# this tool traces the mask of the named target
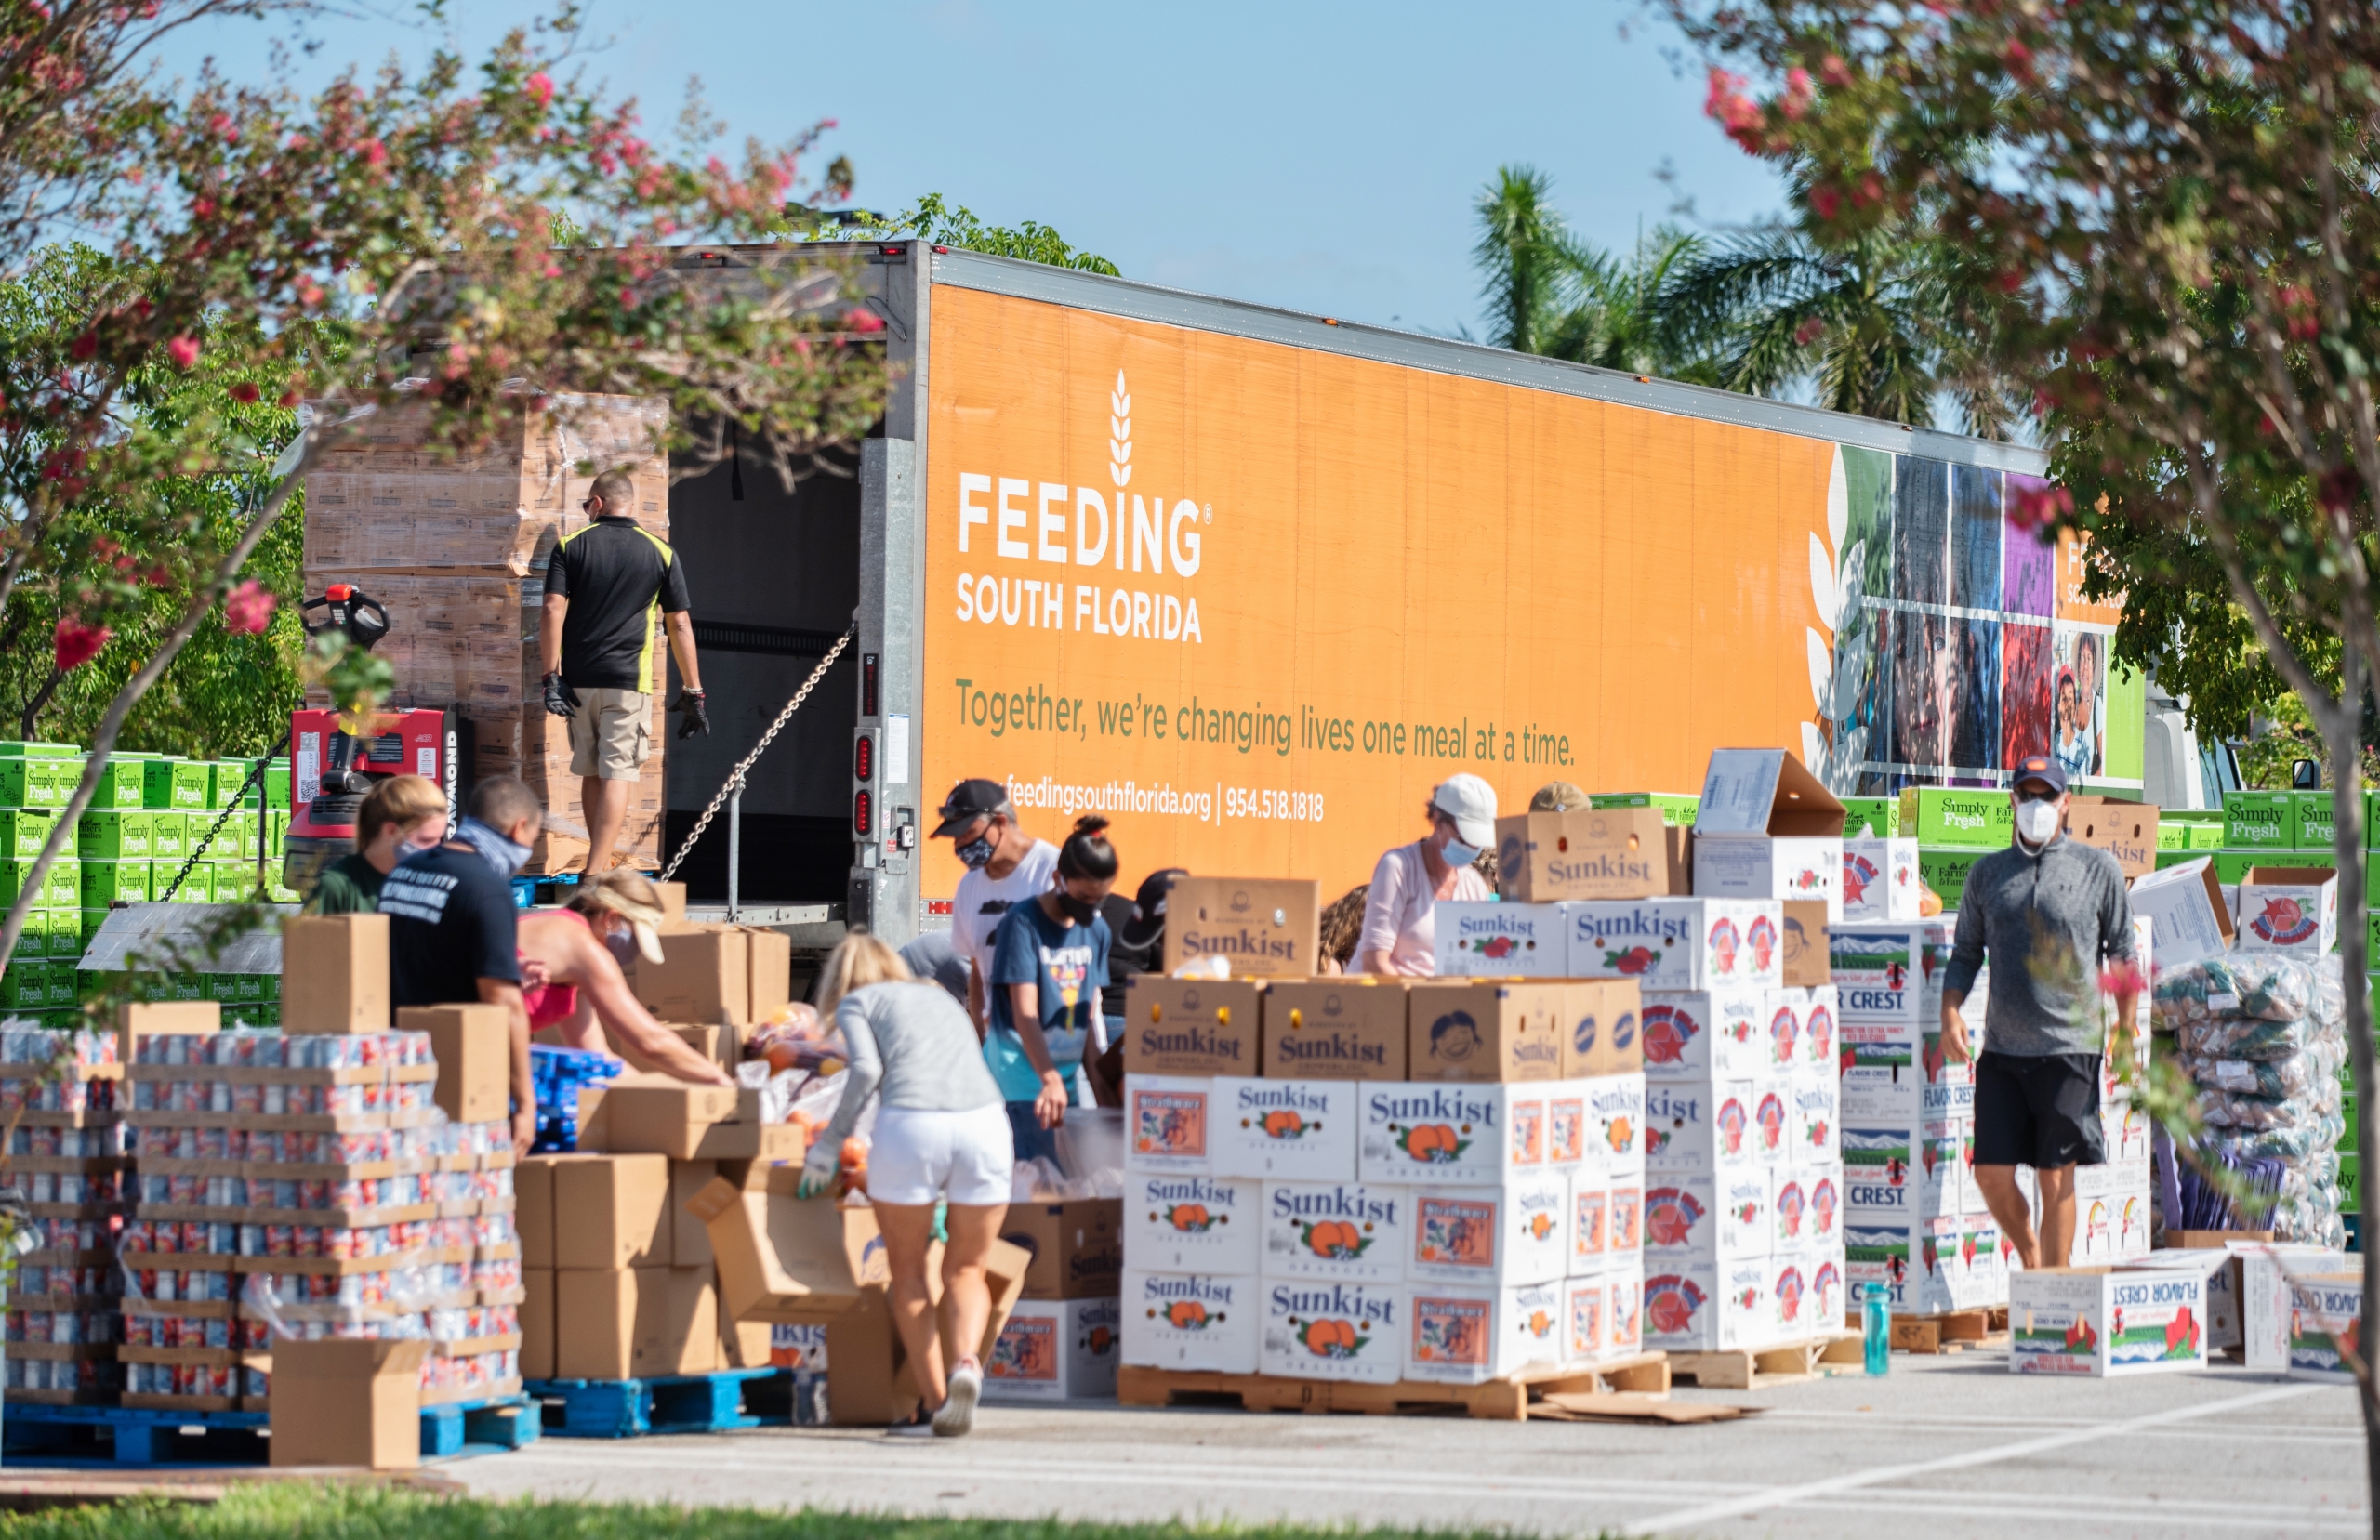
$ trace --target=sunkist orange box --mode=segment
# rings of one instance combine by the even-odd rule
[[[1565,1077],[1563,1037],[1569,985],[1564,982],[1475,980],[1416,981],[1408,990],[1408,1080],[1484,1083],[1555,1080]]]
[[[1356,977],[1272,981],[1263,993],[1263,1076],[1276,1078],[1403,1081],[1408,1077],[1408,987],[1404,979]]]

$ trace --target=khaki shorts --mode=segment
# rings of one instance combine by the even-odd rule
[[[645,692],[612,688],[578,688],[578,709],[569,720],[569,736],[573,753],[571,770],[575,777],[637,781],[650,752],[650,696]]]

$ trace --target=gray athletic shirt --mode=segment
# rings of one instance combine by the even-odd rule
[[[980,1041],[965,1008],[932,981],[876,983],[847,994],[838,1005],[834,1020],[850,1051],[846,1083],[840,1105],[823,1139],[830,1149],[840,1149],[870,1096],[880,1091],[884,1108],[909,1111],[969,1111],[1002,1103],[1002,1095],[984,1060]]]
[[[2036,853],[2017,844],[1985,857],[1970,870],[1961,900],[1951,956],[1942,980],[1946,993],[1970,992],[1988,957],[1991,979],[1983,1046],[1991,1052],[2024,1057],[2101,1052],[2103,1033],[2096,1020],[2097,974],[2102,963],[2135,955],[2131,912],[2122,870],[2109,853],[2062,835]]]

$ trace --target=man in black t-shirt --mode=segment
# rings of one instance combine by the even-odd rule
[[[517,1152],[525,1153],[534,1139],[536,1110],[517,939],[517,916],[509,879],[526,861],[543,820],[543,809],[532,790],[515,778],[500,777],[480,782],[472,791],[469,810],[451,839],[402,862],[384,880],[378,911],[390,917],[391,999],[398,1007],[482,1002],[507,1006],[511,1022],[512,1129]]]
[[[539,638],[546,710],[569,720],[574,774],[579,776],[589,845],[586,872],[606,871],[627,810],[629,785],[638,781],[650,751],[651,696],[657,686],[656,622],[666,625],[684,688],[670,709],[684,713],[680,737],[709,731],[697,662],[684,571],[669,546],[634,521],[635,482],[627,471],[615,469],[597,477],[583,507],[591,522],[563,537],[548,564]]]

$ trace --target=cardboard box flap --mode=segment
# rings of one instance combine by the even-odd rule
[[[2070,799],[2065,822],[2067,832],[2081,841],[2104,849],[2116,859],[2127,877],[2139,878],[2155,873],[2161,809],[2152,803],[2093,795],[2076,795]]]
[[[283,1339],[274,1342],[272,1373],[275,1380],[364,1380],[417,1373],[431,1345],[427,1339],[326,1339],[298,1342]]]
[[[2230,949],[2236,940],[2236,925],[2209,857],[2198,857],[2133,879],[2130,889],[2133,911],[2151,919],[2155,956],[2165,966],[2174,966]]]
[[[2336,881],[2336,871],[2331,867],[2252,867],[2242,877],[2241,886],[2272,886],[2300,888],[2318,888],[2325,883]]]
[[[732,1319],[815,1323],[828,1321],[858,1304],[866,1288],[890,1284],[889,1267],[872,1213],[865,1209],[842,1209],[826,1199],[800,1200],[790,1195],[799,1168],[773,1172],[767,1191],[750,1191],[717,1178],[686,1200],[685,1206],[706,1222],[715,1257],[723,1309]]]
[[[1695,827],[1698,837],[1744,836],[1841,837],[1847,814],[1844,806],[1789,750],[1774,749],[1715,749],[1711,755]]]

